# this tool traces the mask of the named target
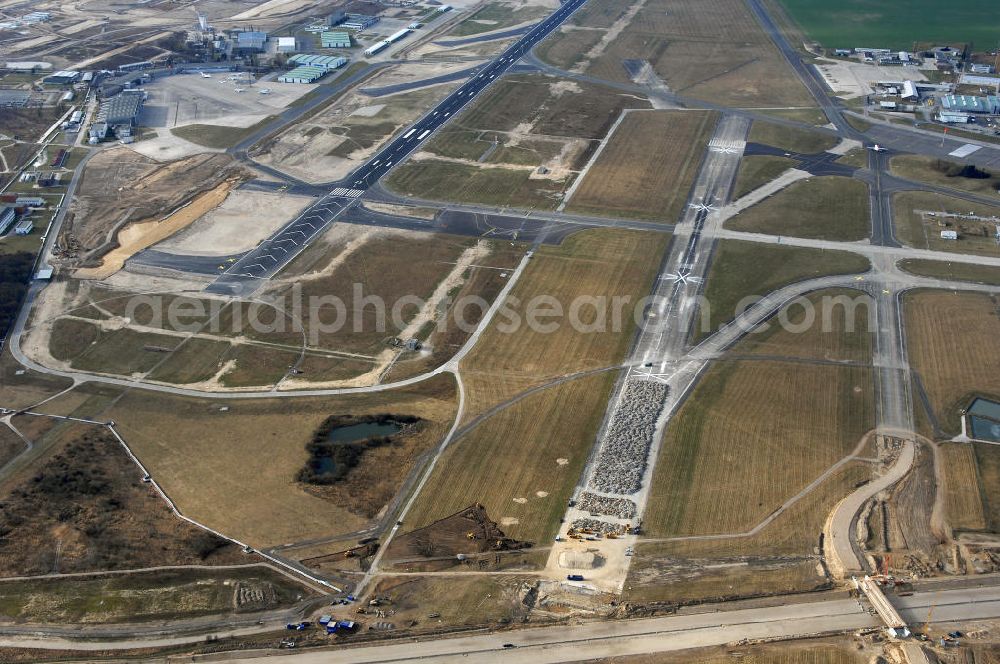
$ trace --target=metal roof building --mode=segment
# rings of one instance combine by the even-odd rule
[[[947,95],[941,98],[941,102],[943,107],[948,110],[972,113],[984,113],[995,114],[1000,113],[1000,97],[993,95],[982,97],[967,95]]]
[[[0,107],[24,107],[28,102],[31,96],[30,91],[14,90],[0,90]]]
[[[277,40],[277,52],[282,53],[291,53],[297,50],[296,41],[295,37],[279,37]]]
[[[331,70],[339,68],[343,66],[348,62],[347,58],[336,56],[329,56],[302,54],[298,54],[289,58],[289,63],[300,66],[312,67],[327,70]]]
[[[278,82],[295,83],[312,83],[324,76],[329,70],[324,68],[311,66],[300,66],[278,77]]]
[[[103,122],[109,125],[133,125],[140,111],[146,94],[139,90],[126,90],[103,101],[96,117],[98,123]]]
[[[43,82],[49,84],[70,84],[76,82],[80,76],[80,72],[73,70],[60,70],[43,79]]]
[[[268,33],[260,31],[244,31],[236,34],[236,39],[235,48],[244,51],[256,51],[260,52],[264,51]]]
[[[345,31],[325,31],[321,33],[321,48],[351,48],[351,38],[349,33]]]
[[[0,234],[5,234],[16,219],[16,210],[12,207],[0,208]]]

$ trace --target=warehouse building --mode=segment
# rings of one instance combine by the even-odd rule
[[[260,53],[264,51],[268,36],[266,32],[250,30],[246,30],[235,34],[234,52],[241,54]]]
[[[89,133],[89,142],[93,144],[105,139],[110,131],[119,139],[130,139],[139,114],[147,94],[141,90],[125,90],[116,95],[103,100]]]
[[[376,16],[360,14],[346,14],[345,18],[339,25],[346,29],[356,31],[361,31],[375,25],[380,21],[380,17]]]
[[[413,31],[409,29],[405,28],[391,35],[385,39],[374,44],[363,52],[365,56],[369,56],[374,55],[400,40]]]
[[[946,124],[966,124],[972,121],[972,116],[966,113],[947,111],[941,111],[936,118],[939,122]]]
[[[16,210],[12,207],[4,207],[0,209],[0,235],[6,234],[7,232],[14,223],[16,219]]]
[[[26,218],[23,219],[15,226],[14,231],[16,235],[23,236],[29,235],[32,231],[34,227],[32,220]]]
[[[298,54],[289,58],[289,63],[295,66],[313,67],[323,69],[328,71],[342,67],[348,62],[347,58],[335,56],[311,55],[307,54]]]
[[[352,44],[350,34],[345,31],[325,31],[321,33],[321,48],[350,48]]]
[[[969,113],[994,114],[1000,113],[1000,97],[993,95],[983,97],[968,95],[956,95],[952,94],[941,97],[941,103],[944,108],[950,111]]]
[[[30,99],[31,95],[30,91],[12,90],[0,90],[0,108],[16,108],[25,107]]]
[[[329,70],[320,67],[306,66],[300,66],[278,77],[278,82],[293,83],[312,83],[323,77]]]
[[[276,52],[281,53],[294,53],[297,49],[296,41],[295,37],[279,37],[277,40]]]
[[[60,85],[68,85],[76,82],[80,77],[80,72],[73,70],[60,70],[43,79],[43,82],[47,84]]]
[[[988,64],[976,63],[971,63],[968,68],[970,72],[978,74],[990,74],[994,73],[994,69],[993,65]]]

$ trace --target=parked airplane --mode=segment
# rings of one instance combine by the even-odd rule
[[[867,149],[869,149],[877,152],[886,151],[887,149],[883,147],[882,147],[877,143]]]
[[[263,88],[259,90],[259,94],[263,94],[264,95],[272,93],[270,88]]]
[[[240,93],[244,91],[244,88],[235,88],[235,92],[238,93]]]
[[[204,72],[200,72],[201,77],[204,78],[211,78],[211,75]]]

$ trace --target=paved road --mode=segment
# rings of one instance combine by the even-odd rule
[[[818,602],[771,607],[699,613],[638,620],[593,622],[462,637],[270,656],[267,661],[290,664],[391,662],[424,659],[439,662],[490,661],[499,657],[506,642],[517,646],[502,653],[503,661],[527,664],[574,661],[671,651],[725,644],[744,639],[777,639],[814,634],[835,633],[878,626],[878,621],[852,599],[834,599]],[[1000,590],[993,588],[920,593],[906,598],[895,598],[894,602],[906,620],[916,623],[926,618],[929,607],[934,606],[934,622],[951,622],[1000,616]],[[228,661],[249,663],[255,661],[253,657],[237,658]]]
[[[270,278],[286,265],[372,186],[404,160],[440,127],[446,124],[480,94],[508,71],[511,66],[581,6],[587,0],[568,0],[494,59],[481,67],[479,73],[455,90],[402,134],[391,141],[369,160],[341,182],[333,184],[330,191],[264,242],[235,263],[205,290],[213,293],[238,296],[251,293],[260,285],[261,280]],[[248,138],[236,150],[252,144]]]

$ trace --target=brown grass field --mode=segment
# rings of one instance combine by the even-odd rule
[[[778,177],[782,173],[798,163],[794,160],[780,156],[758,155],[751,155],[742,157],[732,195],[733,200],[737,199]]]
[[[988,525],[980,492],[980,479],[977,467],[976,455],[973,446],[966,444],[941,444],[939,451],[940,457],[943,461],[945,476],[945,502],[947,519],[952,528],[958,530],[985,530]]]
[[[606,373],[568,382],[531,395],[486,420],[464,437],[454,441],[442,457],[407,518],[406,529],[417,529],[477,502],[483,504],[490,516],[508,536],[537,543],[545,542],[555,534],[559,519],[580,476],[606,409],[608,396],[616,374]]]
[[[592,63],[586,73],[603,78],[624,82],[629,79],[620,62],[624,59],[647,59],[673,91],[729,106],[746,107],[791,106],[808,107],[813,105],[812,100],[744,4],[736,0],[649,0],[627,27]]]
[[[647,232],[602,229],[585,231],[569,237],[559,247],[544,247],[538,250],[511,294],[522,305],[513,309],[524,319],[524,304],[540,296],[553,296],[567,314],[552,333],[521,324],[514,332],[505,332],[495,325],[483,333],[476,347],[462,362],[462,375],[467,389],[466,412],[471,416],[532,386],[572,372],[609,366],[621,360],[631,342],[635,325],[632,311],[634,304],[648,293],[668,240],[666,235]],[[574,299],[580,296],[606,298],[610,320],[612,297],[629,298],[618,330],[609,319],[603,329],[575,331],[568,319],[568,311]],[[580,312],[581,323],[596,322],[592,308],[583,308]]]
[[[868,368],[761,361],[720,361],[709,369],[668,427],[658,461],[644,525],[651,536],[667,536],[740,532],[748,530],[851,451],[874,423],[872,376]]]
[[[752,125],[747,141],[769,145],[793,152],[806,154],[824,151],[836,145],[837,141],[834,137],[823,134],[788,126],[766,122],[756,121]]]
[[[870,233],[870,218],[868,188],[864,183],[847,177],[825,176],[798,181],[725,222],[725,227],[734,230],[826,240],[851,242],[867,238]]]
[[[932,157],[920,155],[897,155],[890,160],[890,170],[894,175],[911,180],[995,197],[997,189],[1000,184],[1000,179],[996,173],[988,178],[967,178],[959,176],[950,177],[945,173],[935,169],[933,165],[937,160]]]
[[[717,114],[709,112],[669,111],[630,112],[623,120],[603,152],[587,173],[568,206],[569,211],[650,219],[673,223],[679,220],[710,136],[717,121]]]
[[[789,305],[784,315],[789,325],[782,325],[781,319],[777,315],[750,333],[731,348],[731,356],[750,355],[871,364],[875,322],[869,318],[875,315],[870,296],[860,291],[845,289],[829,289],[809,294],[806,298],[816,313],[814,322],[807,325],[809,316],[805,307],[799,304]]]
[[[943,432],[954,435],[959,433],[960,425],[958,411],[966,407],[974,396],[979,395],[1000,398],[1000,376],[995,369],[1000,363],[1000,352],[995,341],[1000,333],[1000,320],[997,316],[997,303],[995,297],[985,294],[932,291],[919,291],[907,295],[904,300],[905,329],[911,367],[920,377],[935,415]]]
[[[846,638],[837,640],[782,642],[782,643],[741,646],[735,652],[731,645],[685,651],[678,653],[659,653],[646,655],[624,656],[592,661],[596,664],[698,664],[731,664],[735,662],[742,664],[861,664],[868,661],[867,657],[855,653],[857,646]]]
[[[897,264],[900,269],[913,274],[946,280],[965,281],[987,285],[1000,286],[1000,268],[961,263],[956,263],[918,259],[903,259]]]
[[[779,593],[811,591],[825,582],[817,571],[818,559],[814,554],[826,518],[835,505],[858,484],[871,479],[871,468],[866,464],[855,462],[846,465],[797,502],[753,537],[648,543],[639,543],[626,587],[625,600],[638,602],[649,601],[704,600]],[[719,568],[703,568],[707,564],[732,565]]]
[[[313,537],[328,536],[355,530],[366,522],[366,516],[389,500],[420,455],[439,443],[454,417],[454,385],[450,378],[443,376],[405,389],[386,393],[329,398],[283,399],[223,402],[129,392],[105,415],[117,421],[119,431],[184,513],[227,534],[260,547]],[[370,451],[346,481],[321,494],[295,482],[295,476],[308,457],[305,446],[318,426],[327,416],[342,414],[358,415],[385,413],[416,415],[426,420],[424,429],[400,446],[386,446]]]
[[[989,206],[931,192],[906,191],[895,194],[892,201],[895,229],[898,238],[903,244],[917,248],[991,256],[1000,256],[1000,250],[995,241],[995,223],[924,217],[916,212],[918,210],[966,214],[971,212],[984,217],[1000,217],[1000,206]],[[940,237],[941,230],[956,230],[959,234],[959,240],[945,240]],[[938,222],[950,224],[944,227]]]
[[[707,320],[696,321],[696,329],[692,331],[696,340],[702,338],[734,318],[742,298],[758,298],[771,291],[791,283],[825,275],[863,273],[871,267],[868,260],[861,256],[847,252],[812,249],[730,240],[723,240],[718,245],[708,273],[704,294],[710,306],[709,313],[702,312],[699,317]]]
[[[988,444],[977,443],[973,445],[979,482],[979,489],[987,529],[995,533],[1000,531],[1000,446]]]

